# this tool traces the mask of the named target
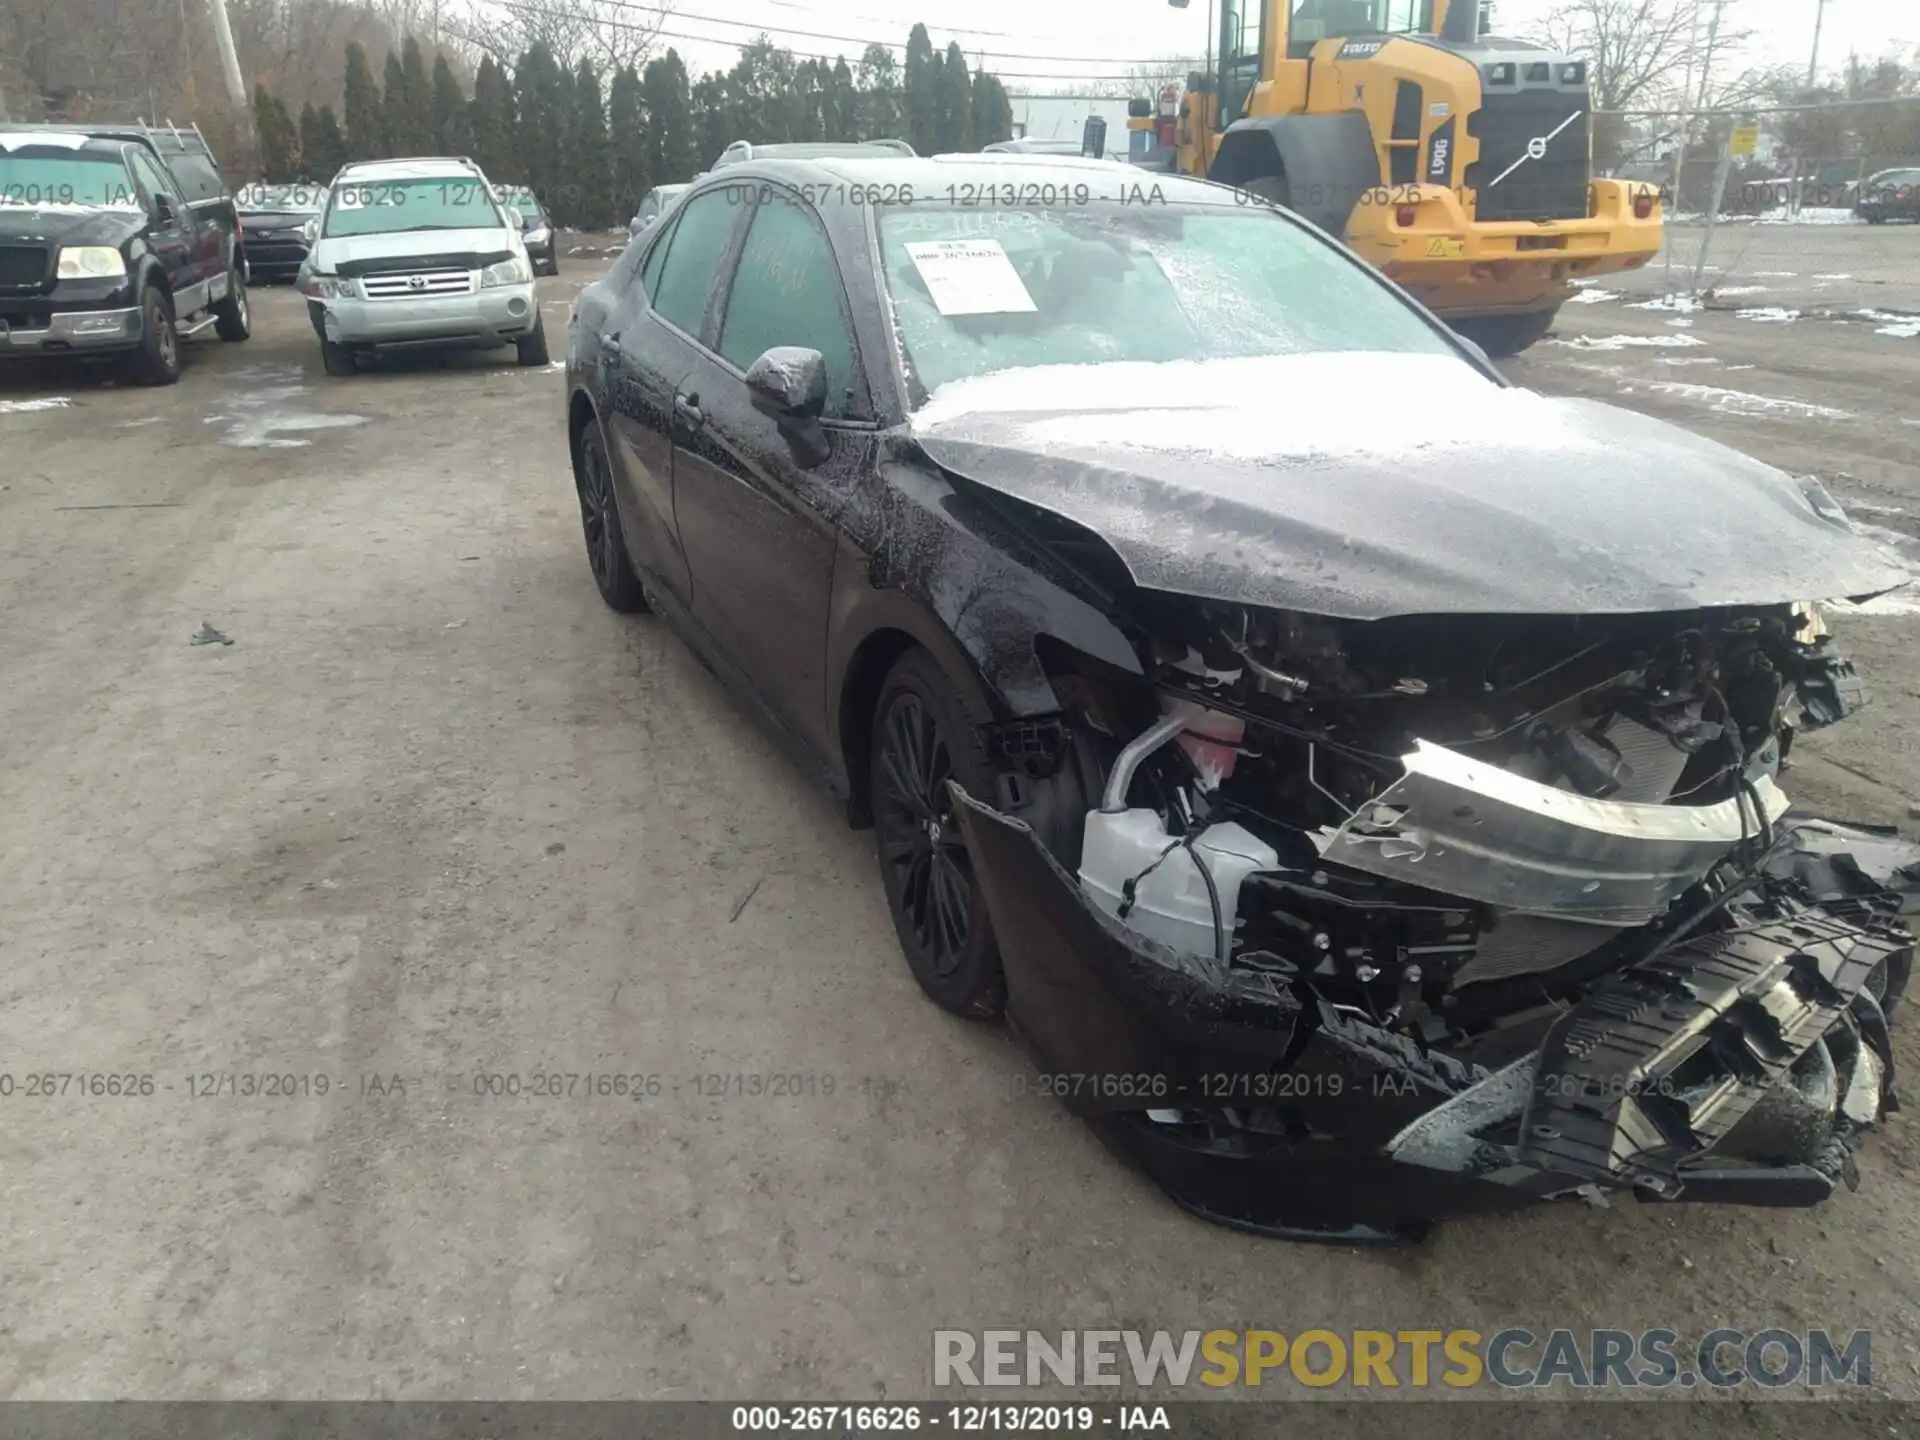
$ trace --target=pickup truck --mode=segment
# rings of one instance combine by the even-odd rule
[[[245,259],[234,202],[199,128],[0,123],[0,359],[103,355],[117,357],[139,383],[168,386],[180,378],[182,341],[211,328],[226,342],[246,341],[250,332]]]

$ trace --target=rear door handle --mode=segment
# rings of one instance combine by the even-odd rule
[[[682,394],[675,398],[675,408],[679,415],[692,425],[697,426],[704,424],[704,415],[698,403],[698,396],[694,394]]]

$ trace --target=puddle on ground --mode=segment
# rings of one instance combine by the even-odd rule
[[[302,398],[310,393],[310,387],[299,382],[302,373],[296,365],[250,365],[235,374],[236,388],[228,398],[226,411],[205,416],[204,423],[226,425],[222,443],[239,448],[305,448],[314,442],[299,437],[306,433],[356,427],[368,423],[368,416],[313,411],[305,406]]]

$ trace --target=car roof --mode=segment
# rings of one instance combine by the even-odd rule
[[[722,161],[730,154],[739,154],[743,159],[774,158],[821,158],[878,155],[894,155],[906,158],[912,155],[911,147],[904,141],[889,139],[857,142],[777,142],[762,144],[737,142],[722,153]]]
[[[79,150],[91,147],[118,149],[125,141],[117,137],[106,137],[78,131],[53,130],[39,131],[0,127],[0,150],[12,150],[35,146],[73,150]]]
[[[763,177],[796,183],[819,182],[911,187],[913,192],[933,199],[950,186],[1005,187],[1015,175],[1020,186],[1091,186],[1106,181],[1091,198],[1138,205],[1172,203],[1241,207],[1243,203],[1230,187],[1182,176],[1142,170],[1135,174],[1118,174],[1115,161],[1081,156],[1027,155],[1000,152],[990,155],[969,154],[910,158],[885,156],[853,158],[788,159],[782,158],[741,162],[716,176],[750,167]]]
[[[423,178],[438,178],[452,176],[480,176],[479,168],[472,161],[457,157],[415,157],[402,159],[353,162],[343,167],[334,177],[336,184],[345,177],[402,179]]]

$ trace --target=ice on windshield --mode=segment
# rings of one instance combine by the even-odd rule
[[[338,186],[333,192],[323,232],[329,237],[422,231],[504,227],[505,222],[485,185],[475,180],[449,177],[369,182]]]
[[[1183,209],[1161,205],[1067,210],[900,208],[879,215],[883,270],[906,363],[921,395],[959,379],[1022,368],[1131,362],[1172,363],[1220,358],[1363,351],[1455,355],[1451,347],[1421,316],[1362,268],[1264,208],[1238,211]],[[953,300],[953,255],[958,254],[978,284],[1022,287],[1032,307],[989,306],[990,313],[952,313],[980,308]],[[931,274],[922,261],[931,255],[942,261]]]
[[[74,153],[70,147],[60,146],[55,153],[36,154],[19,149],[0,151],[0,206],[142,209],[142,203],[131,176],[118,156],[105,154],[91,155]]]

